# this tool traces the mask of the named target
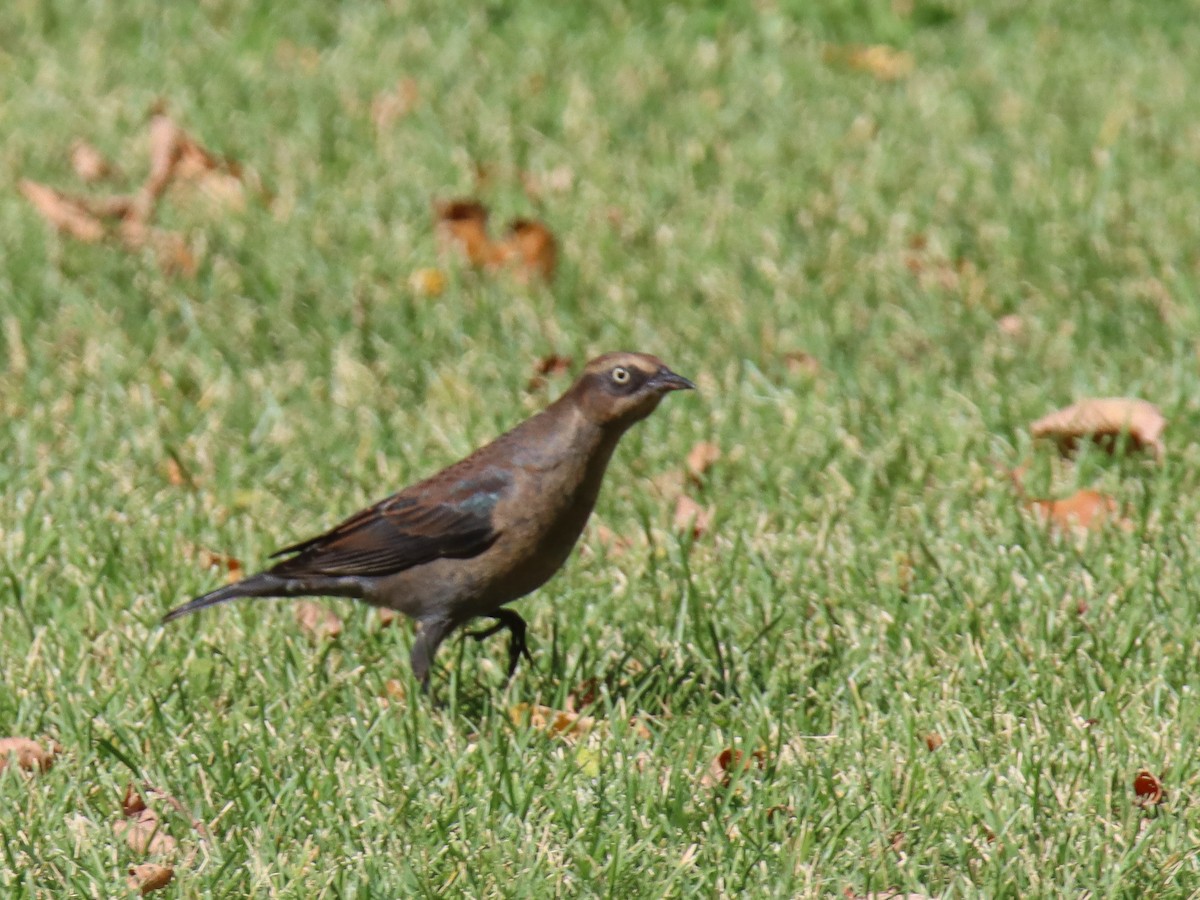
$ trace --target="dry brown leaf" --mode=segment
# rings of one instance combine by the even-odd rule
[[[114,833],[119,836],[124,836],[127,843],[135,853],[154,855],[172,853],[177,847],[176,841],[163,830],[157,813],[151,809],[144,809],[135,815],[114,823]]]
[[[1083,400],[1049,414],[1034,422],[1030,427],[1034,438],[1046,437],[1055,440],[1063,452],[1071,452],[1081,440],[1093,440],[1112,452],[1122,434],[1128,434],[1131,446],[1136,449],[1150,449],[1159,460],[1165,452],[1162,436],[1166,421],[1155,404],[1137,398],[1097,398]]]
[[[406,689],[403,682],[397,679],[388,679],[384,685],[383,692],[379,698],[379,705],[384,708],[389,707],[392,702],[403,702],[406,698]]]
[[[418,104],[420,97],[419,87],[414,78],[404,78],[393,88],[376,95],[371,104],[371,119],[377,131],[386,131],[398,121],[408,115]]]
[[[175,875],[172,867],[149,863],[144,863],[129,867],[127,883],[131,890],[135,890],[144,895],[164,887],[170,883]]]
[[[197,561],[201,568],[213,568],[225,573],[228,584],[240,581],[244,576],[244,570],[242,562],[237,558],[201,548],[197,553]]]
[[[850,68],[868,73],[880,81],[889,82],[895,81],[908,77],[915,70],[915,61],[913,55],[905,51],[900,51],[887,45],[869,45],[844,48],[839,55]]]
[[[526,388],[529,391],[541,390],[547,386],[549,377],[556,377],[569,373],[573,365],[573,357],[552,353],[534,360],[534,374],[527,383]]]
[[[139,814],[147,809],[144,798],[140,792],[132,782],[129,782],[121,803],[123,815],[128,818]]]
[[[81,180],[90,183],[102,180],[109,177],[113,174],[113,168],[111,164],[96,147],[81,139],[77,139],[72,146],[70,156],[72,168]]]
[[[1148,770],[1142,770],[1134,777],[1133,786],[1137,805],[1144,807],[1157,805],[1163,801],[1165,793],[1161,780]]]
[[[18,737],[0,738],[0,771],[4,770],[12,759],[19,768],[28,771],[46,771],[51,768],[56,756],[62,752],[61,746],[52,741],[46,746],[28,738]]]
[[[488,211],[481,203],[472,199],[461,199],[450,201],[435,201],[433,205],[436,223],[435,227],[439,242],[446,250],[462,253],[473,266],[480,267],[495,263],[496,257],[487,230]]]
[[[618,534],[604,524],[595,524],[593,532],[597,542],[604,547],[607,554],[615,558],[622,556],[632,545],[631,541],[627,538]]]
[[[574,687],[567,698],[568,710],[573,713],[593,705],[599,699],[601,683],[596,677],[588,677]]]
[[[493,252],[499,264],[514,264],[518,275],[523,281],[531,281],[535,276],[551,282],[555,273],[557,257],[557,242],[553,235],[543,223],[527,219],[514,219],[509,225],[505,237],[495,245]]]
[[[598,729],[603,730],[605,724],[592,717],[535,704],[519,703],[509,708],[510,719],[518,726],[525,725],[571,741],[585,736]]]
[[[932,752],[937,750],[945,743],[943,738],[938,732],[930,732],[925,736],[924,740],[928,750]]]
[[[151,117],[149,128],[151,170],[143,185],[137,219],[143,223],[149,221],[154,205],[172,182],[177,180],[192,183],[216,205],[224,209],[243,209],[246,202],[247,187],[262,192],[256,176],[232,159],[218,157],[185,132],[166,114],[160,111]]]
[[[61,233],[87,243],[100,242],[107,234],[106,226],[80,200],[70,197],[46,185],[24,179],[18,184],[21,192],[47,222]]]
[[[701,441],[695,444],[689,452],[686,458],[686,465],[688,473],[692,480],[697,483],[701,482],[708,471],[716,462],[720,460],[722,455],[720,447],[714,443]]]
[[[312,601],[302,601],[296,604],[294,612],[297,624],[314,640],[329,639],[335,639],[342,633],[343,623],[339,616],[318,602]]]
[[[400,617],[400,614],[394,610],[385,607],[381,607],[376,609],[378,623],[380,628],[390,627],[395,624]]]
[[[708,531],[711,525],[713,514],[711,508],[702,506],[696,501],[684,493],[677,500],[674,513],[674,522],[676,530],[691,534],[692,539],[698,539]]]
[[[1108,495],[1092,490],[1080,490],[1069,497],[1059,500],[1032,500],[1027,504],[1043,522],[1050,526],[1066,529],[1089,530],[1099,528],[1107,522],[1117,520],[1118,505],[1115,499]]]
[[[764,770],[766,763],[766,751],[760,748],[748,754],[736,748],[725,748],[713,759],[705,773],[701,778],[701,786],[707,788],[717,786],[728,787],[734,776],[748,771],[753,767]]]

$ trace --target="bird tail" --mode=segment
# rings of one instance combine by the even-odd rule
[[[244,597],[284,597],[293,595],[289,590],[288,580],[265,572],[240,581],[230,584],[196,598],[166,613],[161,621],[164,624],[199,610],[231,600]]]

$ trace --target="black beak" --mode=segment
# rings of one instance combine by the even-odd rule
[[[677,390],[693,390],[697,387],[689,380],[664,367],[658,370],[651,378],[649,384],[661,393]]]

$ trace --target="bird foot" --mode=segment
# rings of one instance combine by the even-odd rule
[[[511,680],[522,656],[532,664],[532,657],[528,649],[526,639],[527,626],[525,621],[519,614],[507,609],[499,609],[487,615],[496,620],[496,625],[477,631],[465,633],[478,642],[503,630],[508,630],[511,636],[509,646],[509,662],[506,679]]]

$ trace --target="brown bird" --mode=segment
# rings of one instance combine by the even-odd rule
[[[354,598],[406,614],[421,625],[410,655],[414,676],[428,689],[431,663],[440,644],[457,628],[476,617],[493,618],[495,626],[469,634],[479,640],[506,628],[510,633],[508,676],[512,676],[522,654],[528,658],[525,619],[505,606],[543,585],[565,562],[592,511],[611,455],[626,430],[652,413],[667,392],[695,387],[651,355],[616,351],[591,360],[571,388],[547,408],[455,464],[354,515],[326,533],[280,550],[274,556],[289,556],[271,568],[197,598],[165,614],[164,623],[211,605],[242,597],[338,596]]]

